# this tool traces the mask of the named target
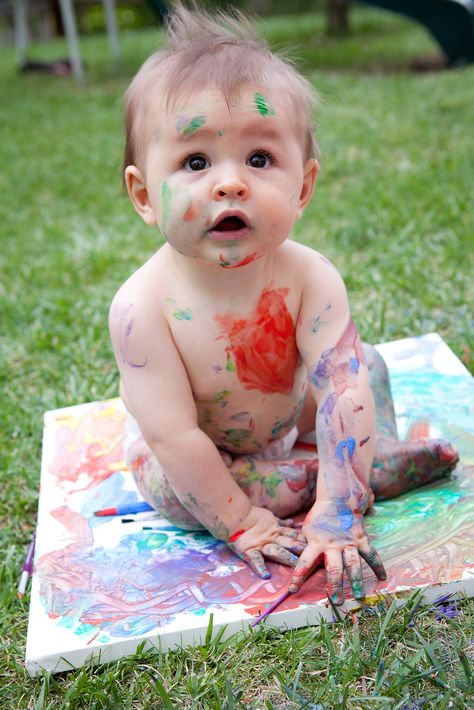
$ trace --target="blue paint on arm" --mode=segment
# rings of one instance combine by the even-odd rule
[[[354,438],[350,437],[349,436],[347,440],[346,441],[347,450],[350,462],[351,461],[352,463],[352,459],[353,455],[356,445]]]
[[[346,446],[346,441],[344,440],[340,442],[339,442],[336,447],[336,456],[341,463],[344,464],[345,460],[344,454],[344,450]]]
[[[350,462],[352,462],[352,458],[356,447],[356,443],[353,437],[348,437],[347,439],[339,442],[336,447],[336,456],[341,463],[345,463],[344,449],[347,448],[347,452]]]
[[[359,369],[359,361],[357,357],[352,357],[350,358],[349,367],[349,372],[353,374],[357,374]]]

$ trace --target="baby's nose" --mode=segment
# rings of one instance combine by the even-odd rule
[[[234,199],[247,200],[249,193],[248,185],[238,177],[234,175],[220,180],[213,186],[212,196],[214,200]]]

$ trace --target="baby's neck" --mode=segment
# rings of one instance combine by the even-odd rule
[[[179,253],[168,245],[171,258],[177,270],[188,286],[212,297],[218,297],[222,294],[247,294],[250,298],[254,293],[258,295],[268,282],[272,280],[274,265],[274,253],[262,257],[244,266],[236,268],[227,268],[207,263],[203,260],[190,258]]]

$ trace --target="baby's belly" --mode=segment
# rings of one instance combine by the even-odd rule
[[[256,390],[250,391],[243,389],[223,390],[208,398],[196,401],[199,426],[212,440],[220,448],[234,454],[252,454],[264,450],[271,442],[279,439],[289,432],[296,424],[303,408],[307,387],[306,368],[300,368],[292,390],[289,394],[265,394]]]

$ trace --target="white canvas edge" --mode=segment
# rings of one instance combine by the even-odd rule
[[[113,642],[102,646],[98,649],[77,649],[69,654],[69,659],[63,656],[58,659],[57,653],[39,657],[27,657],[26,668],[30,676],[34,677],[45,671],[55,673],[69,671],[84,665],[96,665],[100,663],[108,663],[134,654],[138,647],[143,645],[143,651],[152,650],[162,652],[205,643],[208,632],[209,624],[206,618],[206,623],[197,628],[184,630],[179,633],[172,631],[160,634],[154,631],[142,636]],[[425,606],[446,595],[474,596],[474,577],[463,580],[426,586],[410,587],[389,593],[380,592],[362,603],[352,600],[337,608],[340,615],[359,610],[361,606],[374,604],[384,599],[388,599],[399,607],[404,606],[415,591],[422,589],[419,602]],[[332,608],[326,601],[322,600],[313,605],[306,605],[302,608],[272,613],[261,623],[282,630],[318,625],[323,620],[335,622],[336,618]],[[240,632],[245,634],[252,633],[251,623],[255,618],[250,618],[226,623],[212,624],[212,638],[222,631],[220,638],[225,640]]]

